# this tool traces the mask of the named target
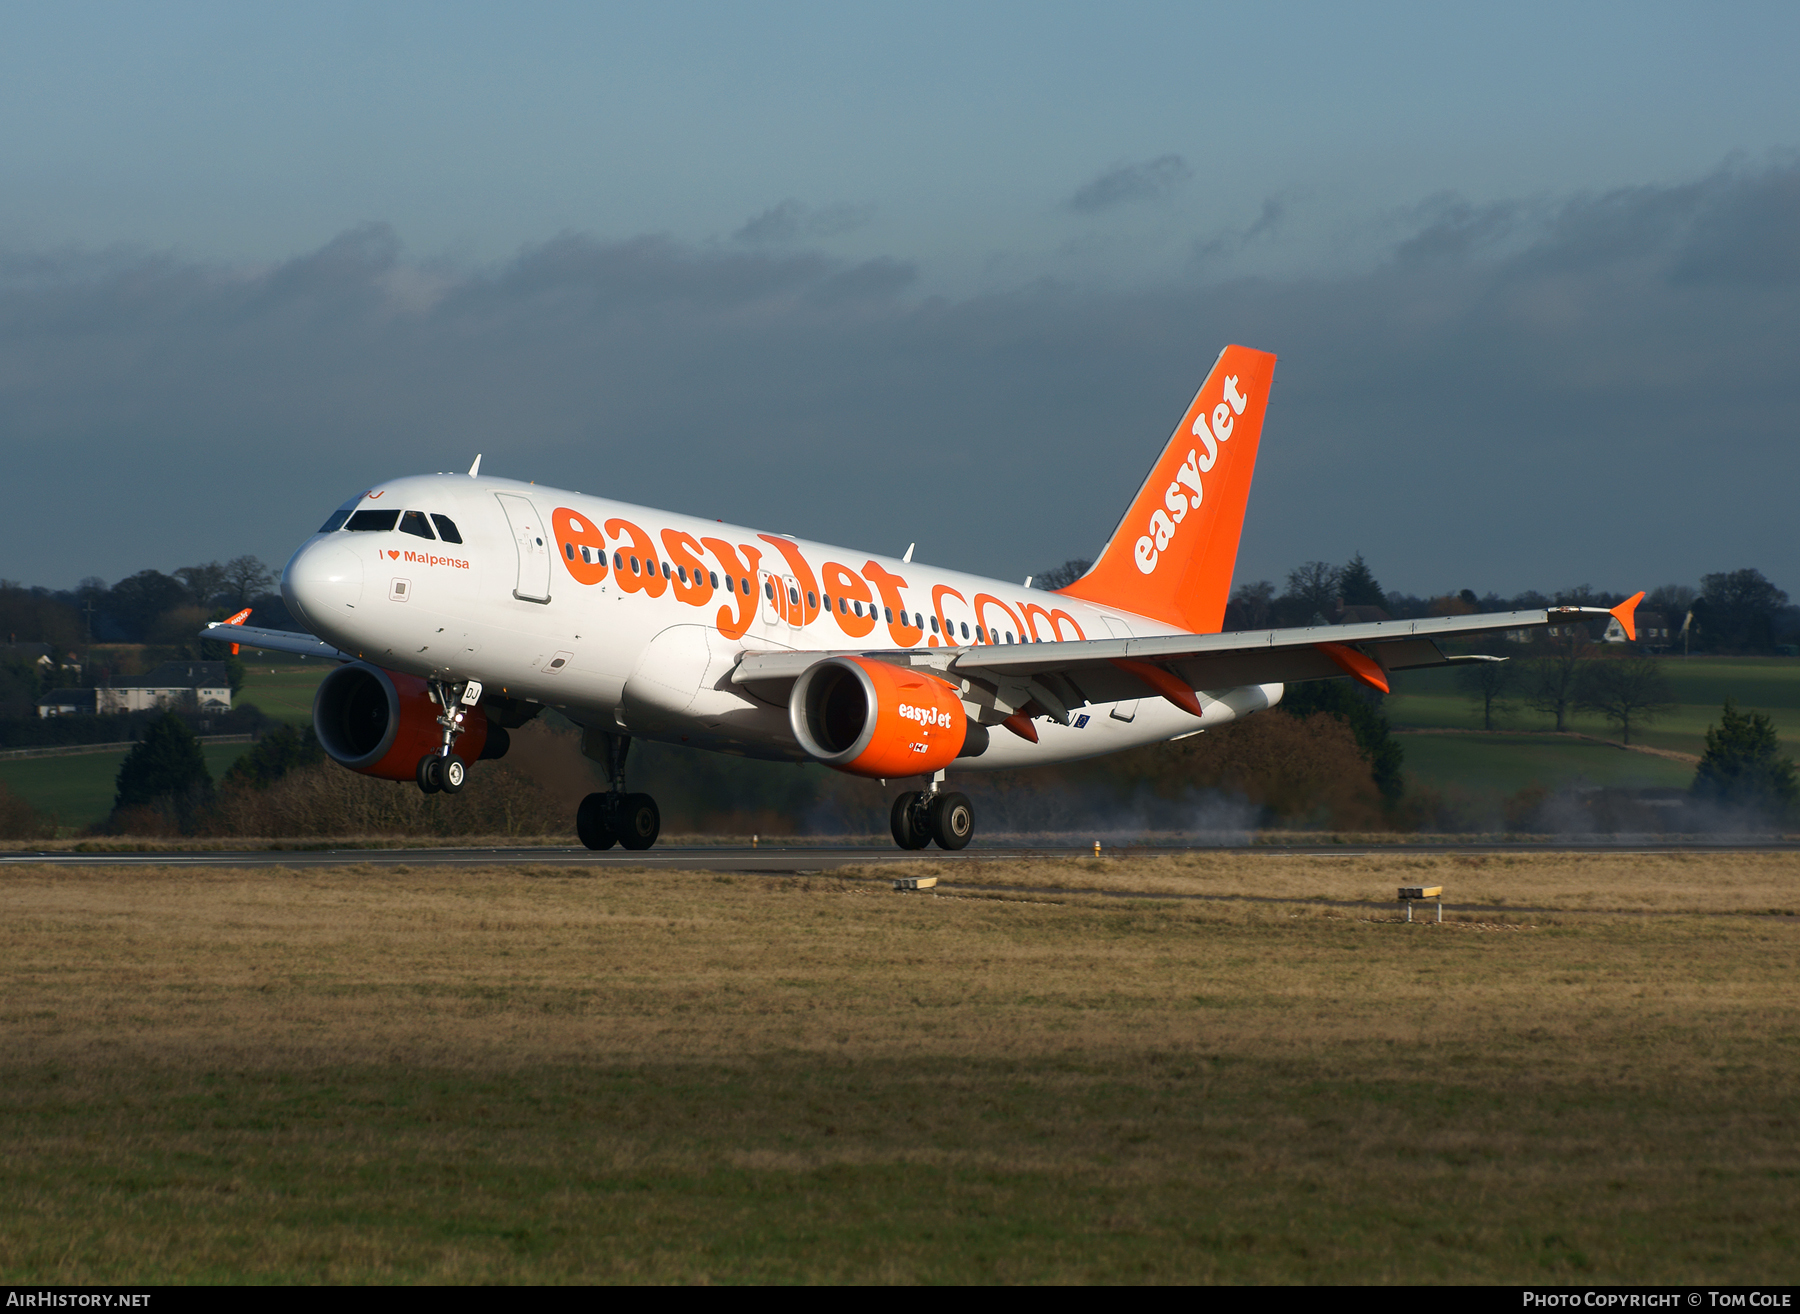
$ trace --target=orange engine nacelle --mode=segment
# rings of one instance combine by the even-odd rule
[[[797,680],[790,696],[790,722],[804,751],[826,765],[848,773],[877,778],[899,778],[935,772],[965,753],[979,753],[986,744],[985,729],[968,721],[957,690],[943,679],[924,671],[860,657],[832,657],[807,668]]]
[[[390,780],[414,780],[421,757],[441,750],[440,706],[432,699],[425,679],[382,669],[362,661],[341,666],[323,679],[316,692],[313,717],[315,732],[326,753],[341,765],[360,773]],[[457,738],[454,751],[467,762],[491,755],[489,720],[480,707],[465,708],[464,730]],[[494,735],[492,747],[501,748],[505,738],[504,732]]]

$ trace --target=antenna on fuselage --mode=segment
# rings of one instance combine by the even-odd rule
[[[478,476],[479,469],[482,457],[478,453],[468,472],[469,477],[473,478]]]
[[[904,563],[910,563],[912,559],[913,553],[916,546],[916,542],[910,544],[902,559]]]

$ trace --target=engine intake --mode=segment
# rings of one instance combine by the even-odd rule
[[[848,773],[877,778],[900,778],[939,771],[966,752],[979,753],[987,741],[981,727],[968,721],[956,687],[928,672],[861,657],[831,657],[812,665],[796,681],[790,696],[790,723],[803,750],[824,764]]]
[[[443,734],[437,720],[440,710],[423,678],[388,671],[364,662],[347,663],[327,675],[316,691],[313,717],[315,732],[324,750],[334,760],[353,771],[385,779],[413,780],[421,757],[440,749]],[[456,741],[456,753],[467,761],[499,753],[488,753],[489,729],[485,713],[477,707],[465,709],[464,729]],[[495,736],[496,746],[504,753],[504,736]]]

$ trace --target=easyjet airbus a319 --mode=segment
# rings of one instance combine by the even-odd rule
[[[1085,576],[1054,592],[829,545],[506,479],[444,474],[396,478],[347,501],[291,557],[280,581],[286,605],[310,635],[230,625],[232,642],[341,660],[317,689],[313,724],[326,753],[349,770],[453,793],[466,787],[471,763],[504,755],[509,731],[551,706],[583,728],[582,750],[606,767],[611,789],[587,796],[574,819],[587,847],[650,848],[661,829],[655,800],[626,790],[628,746],[638,737],[758,758],[815,762],[862,777],[920,781],[893,803],[892,834],[902,848],[967,846],[976,825],[968,798],[945,787],[947,774],[1063,762],[1199,733],[1276,705],[1287,682],[1348,677],[1386,691],[1390,672],[1488,659],[1444,655],[1435,640],[1609,614],[1587,608],[1220,634],[1276,357],[1233,345],[1223,352],[1097,560]],[[1636,597],[1613,611],[1632,634]]]

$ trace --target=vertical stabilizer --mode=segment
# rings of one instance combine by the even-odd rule
[[[1223,622],[1276,356],[1235,345],[1225,348],[1099,559],[1083,577],[1058,592],[1076,598],[1154,618],[1197,633],[1217,633]]]

